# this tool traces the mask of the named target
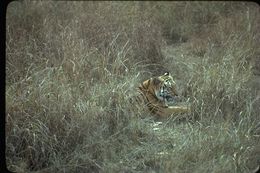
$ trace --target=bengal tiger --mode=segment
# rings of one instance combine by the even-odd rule
[[[151,113],[155,114],[161,117],[166,117],[175,113],[182,113],[189,112],[190,110],[188,106],[177,106],[180,97],[177,91],[177,87],[175,82],[169,72],[166,72],[165,74],[161,76],[148,79],[141,83],[138,88],[138,96],[135,98],[138,103],[142,103],[147,106]]]

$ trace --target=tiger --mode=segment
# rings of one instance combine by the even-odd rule
[[[178,113],[185,113],[190,111],[190,108],[187,106],[178,106],[177,104],[180,100],[179,94],[178,94],[177,90],[177,86],[175,82],[169,72],[167,72],[162,75],[157,77],[154,77],[144,81],[139,85],[137,89],[139,95],[135,97],[135,99],[138,103],[142,103],[142,105],[145,105],[151,113],[159,116],[160,117],[167,117],[173,114]]]

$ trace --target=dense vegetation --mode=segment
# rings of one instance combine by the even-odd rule
[[[6,159],[9,170],[19,172],[162,172],[222,172],[249,172],[257,168],[260,161],[260,121],[259,76],[260,68],[259,5],[247,2],[130,2],[54,1],[16,1],[9,4],[7,11],[6,26]],[[177,115],[164,119],[157,119],[144,110],[128,102],[139,82],[150,77],[159,75],[169,70],[174,77],[183,96],[189,100],[192,107],[192,113]]]

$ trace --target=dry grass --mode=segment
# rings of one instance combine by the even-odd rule
[[[249,172],[259,165],[260,146],[259,107],[260,101],[257,95],[259,88],[254,84],[259,78],[253,74],[259,70],[259,8],[256,4],[240,2],[203,2],[81,2],[59,2],[23,1],[10,3],[7,10],[6,47],[6,162],[9,170],[19,172]],[[165,71],[170,71],[175,78],[184,96],[190,99],[193,113],[181,115],[187,118],[170,117],[162,120],[161,125],[145,111],[129,103],[129,99],[134,93],[139,82],[154,75],[159,75]]]

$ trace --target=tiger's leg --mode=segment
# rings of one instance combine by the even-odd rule
[[[173,114],[180,113],[189,113],[190,111],[190,107],[188,106],[169,106],[169,107],[161,109],[159,109],[161,110],[156,113],[158,113],[160,117],[165,117],[169,116]]]

